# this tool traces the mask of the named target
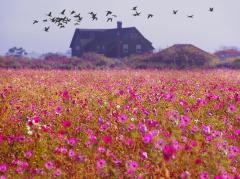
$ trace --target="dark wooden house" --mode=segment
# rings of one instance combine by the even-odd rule
[[[150,52],[154,49],[151,42],[146,39],[135,27],[122,28],[122,22],[117,22],[117,28],[111,29],[76,29],[73,37],[71,43],[70,47],[72,51],[72,56],[76,56],[80,57],[84,52],[94,52],[102,54],[109,57],[123,57],[128,56],[132,54],[140,54]]]

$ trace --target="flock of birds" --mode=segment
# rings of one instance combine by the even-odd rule
[[[80,25],[80,24],[83,19],[83,18],[80,13],[77,13],[77,12],[73,10],[68,13],[68,16],[66,10],[66,8],[59,13],[59,15],[54,17],[52,12],[50,12],[47,14],[45,15],[48,16],[44,19],[40,21],[41,20],[35,20],[34,19],[33,24],[37,24],[41,22],[41,21],[44,23],[49,22],[53,23],[58,26],[61,30],[61,28],[65,28],[68,23],[73,22],[73,23],[75,26]],[[106,22],[112,22],[116,17],[117,19],[117,15],[112,12],[111,10],[107,10],[106,13]],[[143,15],[142,14],[141,10],[140,12],[137,6],[136,6],[131,9],[132,13],[133,11],[132,15],[135,17]],[[97,13],[93,12],[89,12],[88,14],[90,19],[93,21],[97,21],[98,19]],[[147,14],[146,18],[149,19],[154,17],[154,14],[148,13],[150,14]],[[45,32],[49,32],[50,26],[45,26],[44,29]],[[172,13],[173,15],[177,15],[179,11],[180,10],[173,10]],[[214,8],[210,6],[209,11],[210,12],[214,12]],[[187,15],[187,18],[194,18],[194,16],[192,13],[191,15]]]

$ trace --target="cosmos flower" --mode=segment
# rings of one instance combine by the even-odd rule
[[[98,170],[99,170],[103,169],[106,165],[106,161],[103,159],[99,159],[96,164]]]
[[[46,169],[50,170],[54,168],[54,165],[52,161],[47,161],[45,164]]]

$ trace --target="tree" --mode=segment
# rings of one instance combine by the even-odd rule
[[[6,54],[7,56],[22,57],[27,55],[27,54],[26,50],[21,47],[20,48],[14,47],[12,48],[10,48]]]

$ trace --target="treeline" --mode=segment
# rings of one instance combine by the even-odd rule
[[[127,57],[122,59],[116,59],[108,58],[102,55],[93,53],[85,53],[81,58],[73,57],[68,57],[60,55],[54,54],[48,55],[41,59],[35,59],[24,57],[5,56],[0,57],[0,68],[8,68],[21,69],[25,68],[34,69],[93,69],[121,69],[125,68],[138,69],[162,69],[166,68],[175,69],[180,69],[203,68],[240,68],[240,59],[233,59],[224,61],[212,60],[206,57],[202,57],[187,55],[179,55],[173,56],[161,54],[149,54],[134,56]]]

